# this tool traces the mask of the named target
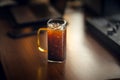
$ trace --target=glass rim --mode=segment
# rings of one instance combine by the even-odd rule
[[[47,25],[49,25],[51,21],[58,20],[59,21],[63,21],[63,24],[60,25],[66,26],[67,25],[67,21],[63,19],[53,18],[54,19],[50,19],[47,21]]]

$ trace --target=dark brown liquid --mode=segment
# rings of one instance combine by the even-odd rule
[[[65,59],[66,51],[65,53],[66,49],[66,30],[55,30],[49,29],[48,32],[48,60],[55,61],[62,61]]]

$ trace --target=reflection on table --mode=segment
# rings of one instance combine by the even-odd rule
[[[0,45],[1,61],[6,77],[9,80],[104,80],[112,78],[120,78],[120,68],[115,59],[108,53],[111,53],[104,48],[87,32],[86,33],[84,22],[84,16],[83,12],[79,11],[75,11],[70,9],[67,9],[65,13],[64,18],[69,22],[67,30],[67,47],[66,58],[65,62],[61,63],[62,64],[52,63],[48,63],[47,60],[47,53],[42,53],[38,51],[37,46],[37,36],[35,35],[29,37],[17,39],[12,39],[7,36],[6,37],[6,33],[9,29],[10,25],[4,20],[0,20],[0,26],[4,26],[5,27],[0,27]],[[46,33],[41,33],[42,45],[42,46],[47,47],[46,42]]]

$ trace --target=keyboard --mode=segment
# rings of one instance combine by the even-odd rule
[[[97,17],[98,18],[87,18],[86,21],[86,25],[87,29],[95,38],[95,39],[99,40],[97,41],[99,42],[107,49],[112,52],[112,54],[116,59],[120,60],[120,22],[115,20],[116,21],[112,20],[112,21],[105,18],[101,18]]]

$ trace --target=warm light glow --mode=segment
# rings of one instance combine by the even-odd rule
[[[37,40],[38,50],[40,50],[42,52],[46,52],[48,51],[42,48],[41,48],[40,44],[41,46],[40,41],[40,32],[42,31],[46,31],[48,29],[46,28],[39,28],[37,34]]]
[[[39,47],[37,48],[42,52],[46,52],[48,51],[43,49]]]
[[[66,63],[66,76],[68,73],[69,75],[70,69],[75,76],[75,80],[79,80],[79,77],[81,77],[81,80],[98,80],[99,77],[99,80],[107,80],[105,79],[112,76],[116,76],[118,77],[120,73],[120,69],[119,68],[116,64],[117,63],[111,62],[113,61],[112,57],[107,54],[104,54],[104,52],[96,52],[94,51],[99,51],[94,49],[99,49],[102,47],[95,48],[95,45],[96,47],[97,43],[90,43],[94,41],[87,40],[89,36],[86,36],[84,22],[84,16],[81,12],[77,11],[67,10],[67,15],[65,15],[65,19],[69,22],[69,24],[67,28],[67,51],[66,56],[67,54]],[[93,79],[92,75],[96,77]],[[92,47],[93,44],[94,47]],[[90,39],[93,40],[95,39]],[[107,56],[107,60],[106,58]],[[75,69],[77,70],[74,70]]]
[[[40,75],[42,75],[42,71],[41,68],[38,68],[37,79],[38,80],[40,80],[42,76]]]

